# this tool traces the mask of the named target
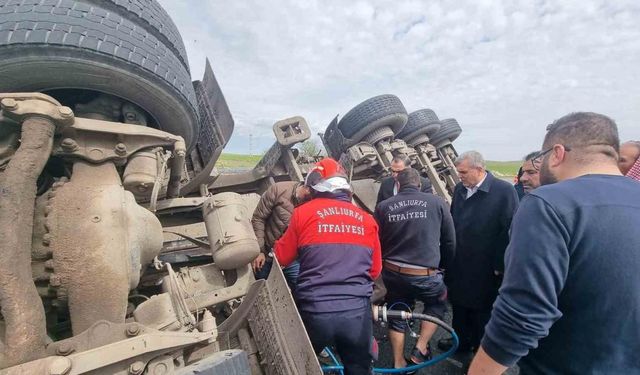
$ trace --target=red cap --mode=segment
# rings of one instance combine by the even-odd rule
[[[325,158],[317,163],[313,171],[318,171],[321,175],[324,180],[330,177],[334,176],[338,174],[344,174],[344,171],[342,167],[338,162],[331,158]]]

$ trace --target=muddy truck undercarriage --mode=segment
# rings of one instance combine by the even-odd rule
[[[72,1],[0,0],[0,374],[245,374],[318,374],[322,373],[281,271],[275,266],[267,280],[255,280],[249,263],[260,251],[249,221],[261,193],[278,180],[302,180],[318,158],[302,156],[294,146],[312,135],[303,117],[294,117],[274,123],[275,142],[252,171],[233,174],[218,173],[214,166],[233,131],[233,119],[208,61],[203,80],[191,82],[184,46],[175,25],[155,0]],[[425,177],[431,180],[435,193],[450,201],[452,187],[459,181],[451,161],[458,155],[451,143],[462,132],[455,119],[441,120],[428,108],[408,114],[398,97],[384,94],[360,103],[339,120],[337,116],[320,135],[328,155],[340,160],[348,171],[358,205],[373,210],[380,179],[388,175],[392,155],[405,154]]]

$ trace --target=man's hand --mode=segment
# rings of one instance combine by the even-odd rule
[[[266,259],[265,255],[262,252],[253,260],[252,265],[254,272],[257,272],[261,270],[265,263]]]
[[[466,375],[499,375],[503,373],[509,368],[500,364],[494,360],[486,353],[482,347],[480,347],[472,362],[470,367]]]

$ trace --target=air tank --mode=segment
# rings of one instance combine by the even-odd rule
[[[215,194],[205,202],[203,209],[204,220],[215,264],[223,270],[234,269],[241,267],[249,263],[259,255],[260,249],[250,221],[250,215],[244,202],[239,194],[230,192]]]

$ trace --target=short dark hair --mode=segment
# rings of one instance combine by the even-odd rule
[[[420,176],[417,170],[411,168],[407,168],[398,173],[396,178],[398,182],[400,190],[406,187],[420,188],[421,183]]]
[[[411,161],[409,157],[405,154],[398,154],[393,157],[392,162],[401,162],[407,167],[411,166]]]
[[[565,116],[557,120],[547,127],[547,133],[544,140],[543,148],[547,148],[551,147],[555,144],[562,144],[571,148],[573,153],[577,159],[586,160],[591,156],[601,154],[616,160],[618,159],[619,148],[620,142],[617,127],[614,121],[605,115],[591,112],[576,112]]]
[[[532,159],[538,155],[539,151],[535,151],[528,153],[523,159],[523,161],[527,161]]]

